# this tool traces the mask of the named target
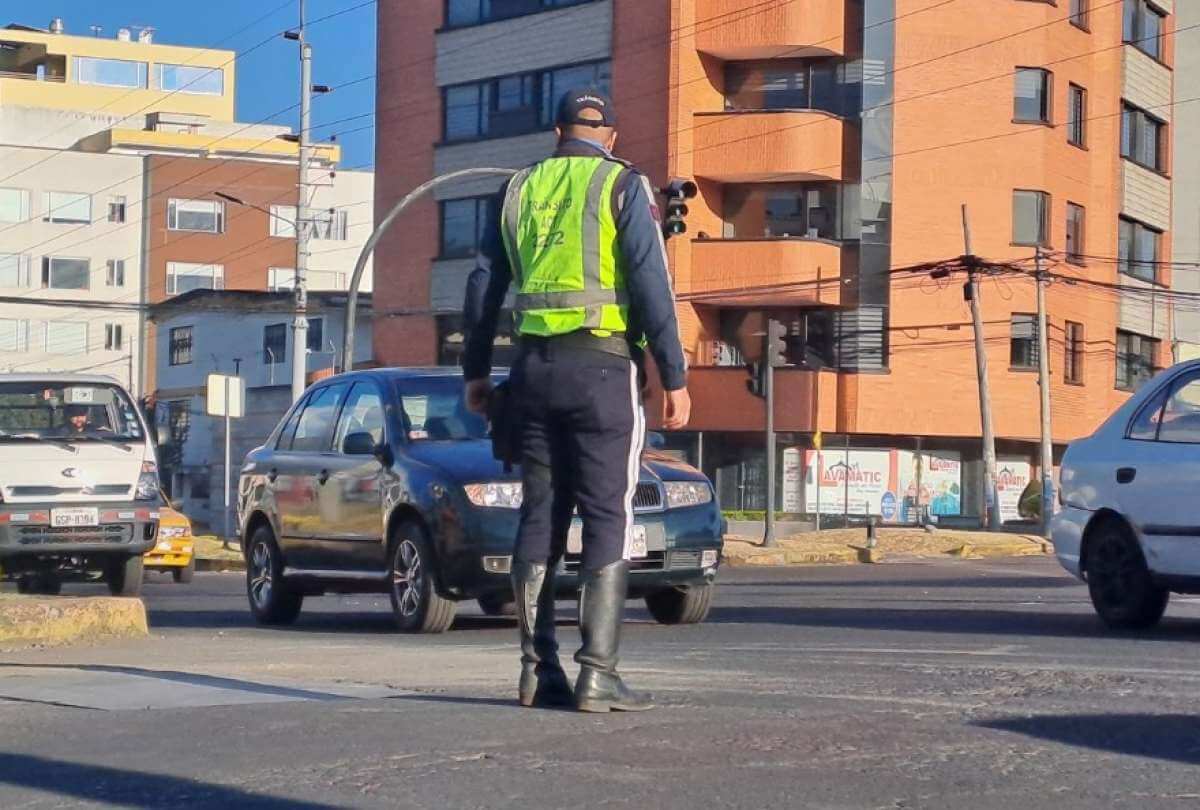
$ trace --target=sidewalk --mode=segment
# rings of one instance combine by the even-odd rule
[[[779,539],[775,548],[763,548],[761,539],[730,535],[725,538],[723,555],[725,563],[732,566],[765,566],[872,563],[892,558],[969,558],[1030,556],[1053,553],[1050,544],[1038,536],[997,532],[945,530],[928,532],[922,529],[906,528],[882,528],[877,531],[877,546],[873,549],[866,549],[866,529],[853,528],[795,534]]]

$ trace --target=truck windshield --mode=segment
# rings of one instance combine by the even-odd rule
[[[143,429],[132,402],[119,386],[100,383],[39,382],[0,382],[0,441],[38,440],[42,439],[75,441],[138,440],[143,439]]]
[[[404,428],[410,441],[457,441],[487,439],[488,435],[486,420],[466,410],[464,398],[464,384],[461,377],[428,377],[397,380],[397,386],[404,413]]]

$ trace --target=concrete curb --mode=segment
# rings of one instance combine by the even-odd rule
[[[196,557],[196,567],[197,571],[206,572],[243,572],[246,570],[245,561],[241,559],[207,558]]]
[[[788,539],[781,540],[778,546],[769,549],[742,541],[726,539],[724,547],[723,562],[730,567],[778,567],[782,566],[830,564],[841,565],[882,563],[886,555],[881,549],[859,546],[829,546],[817,548],[806,547]],[[1053,554],[1053,545],[1044,541],[1023,540],[1011,542],[976,545],[967,542],[952,550],[916,556],[931,558],[975,559],[1036,556]]]
[[[1039,556],[1052,554],[1054,550],[1051,543],[1044,541],[1040,542],[1027,542],[979,546],[967,543],[950,552],[950,556],[958,558],[968,558],[973,559],[1006,557]]]
[[[107,638],[129,638],[149,635],[145,606],[141,599],[109,597],[74,598],[73,597],[0,596],[0,647],[37,645],[58,646]]]

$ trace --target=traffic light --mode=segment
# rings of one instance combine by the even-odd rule
[[[781,322],[770,317],[767,321],[764,350],[764,362],[774,367],[782,367],[790,364],[789,357],[789,348],[787,340],[787,327]]]
[[[761,398],[766,398],[766,382],[765,375],[768,367],[764,364],[759,362],[746,363],[746,370],[749,376],[746,382],[747,390],[754,396]]]
[[[663,224],[664,238],[668,239],[673,236],[685,234],[687,230],[685,219],[688,214],[688,207],[685,200],[693,198],[697,195],[698,189],[694,182],[678,178],[672,178],[660,191],[666,196],[666,212]]]

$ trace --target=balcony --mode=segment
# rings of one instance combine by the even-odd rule
[[[844,120],[824,112],[805,110],[780,110],[774,111],[697,112],[694,117],[694,174],[699,177],[727,183],[840,180],[848,173],[845,146],[847,125]]]
[[[720,303],[722,296],[745,299],[743,303],[753,303],[753,289],[789,285],[789,302],[807,306],[840,304],[845,247],[836,242],[814,239],[779,238],[775,239],[693,239],[689,296],[699,296],[694,303]]]
[[[779,0],[770,8],[747,8],[746,0],[696,0],[696,49],[724,60],[767,59],[785,55],[791,57],[827,55],[846,55],[846,0],[806,0],[802,2],[787,2]]]

